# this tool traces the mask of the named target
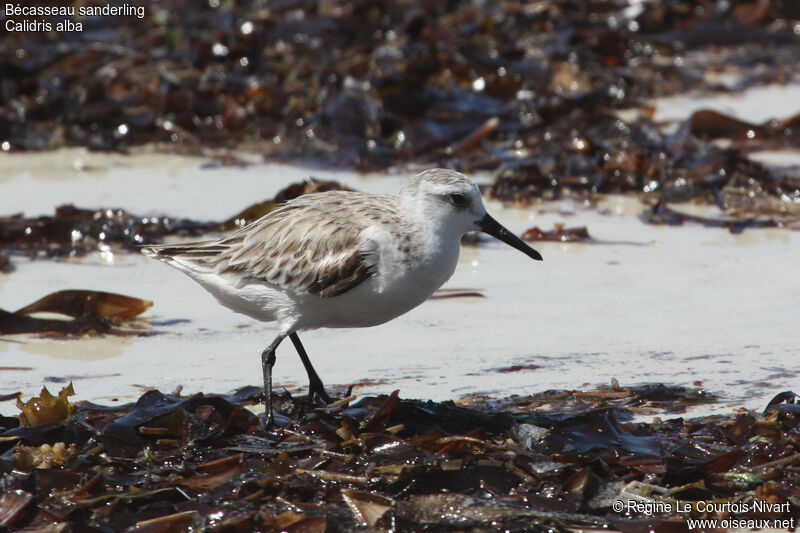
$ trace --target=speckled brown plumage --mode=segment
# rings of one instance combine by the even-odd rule
[[[339,295],[353,288],[370,276],[375,260],[359,241],[360,233],[369,226],[385,226],[387,231],[405,230],[391,196],[338,191],[330,191],[296,199],[236,232],[218,241],[208,241],[184,245],[163,245],[150,247],[158,256],[175,258],[222,274],[234,272],[284,288],[307,292],[328,298]],[[415,251],[409,238],[400,239],[400,253],[409,256]]]

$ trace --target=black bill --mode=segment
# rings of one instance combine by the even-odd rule
[[[542,260],[541,254],[529,246],[523,241],[504,227],[487,213],[483,218],[476,223],[480,230],[500,240],[518,250],[524,253],[535,260]]]

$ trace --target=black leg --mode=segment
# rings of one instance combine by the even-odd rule
[[[278,346],[286,336],[286,333],[280,333],[266,349],[262,353],[262,367],[264,387],[264,400],[266,421],[265,424],[265,429],[270,430],[274,425],[274,416],[272,406],[272,369],[276,360],[276,356],[275,352]]]
[[[315,393],[327,404],[332,402],[332,400],[325,390],[322,382],[312,365],[304,348],[296,332],[292,332],[289,336],[296,349],[307,372],[309,380],[309,399],[313,399]]]

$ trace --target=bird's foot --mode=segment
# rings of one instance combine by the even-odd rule
[[[274,415],[271,411],[265,418],[264,424],[264,428],[267,432],[275,428],[276,427]]]
[[[313,404],[315,395],[325,404],[327,405],[333,402],[333,400],[326,392],[323,386],[320,385],[319,387],[314,387],[312,384],[309,388],[308,397],[308,401]]]
[[[266,411],[261,419],[262,423],[261,426],[264,437],[270,440],[278,440],[283,434],[283,428],[291,424],[291,420],[290,420],[279,412],[277,415],[273,413],[266,413]]]

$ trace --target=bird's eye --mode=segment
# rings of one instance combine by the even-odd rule
[[[466,199],[463,195],[456,193],[450,195],[450,199],[452,203],[456,206],[460,207],[466,205]]]

